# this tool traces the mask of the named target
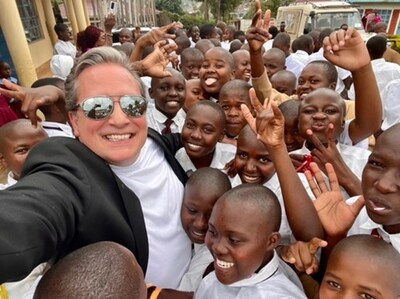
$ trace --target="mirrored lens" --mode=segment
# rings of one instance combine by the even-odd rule
[[[85,115],[86,116],[92,119],[101,119],[105,118],[109,116],[113,108],[113,103],[111,99],[112,98],[104,97],[94,97],[86,100],[82,103],[81,107]]]
[[[145,112],[147,107],[147,104],[144,98],[140,96],[122,96],[120,99],[120,105],[125,114],[130,117],[138,117],[143,116]]]

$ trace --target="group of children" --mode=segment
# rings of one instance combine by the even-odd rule
[[[169,298],[184,296],[200,298],[302,298],[318,296],[322,299],[350,297],[381,298],[398,298],[400,294],[400,187],[396,180],[400,172],[399,147],[400,125],[388,129],[377,138],[372,154],[366,148],[366,139],[379,130],[382,117],[382,105],[367,50],[359,34],[350,27],[346,32],[332,33],[324,42],[323,50],[327,59],[310,62],[296,74],[286,69],[288,54],[286,35],[280,35],[271,49],[262,54],[264,43],[270,38],[267,31],[268,11],[261,21],[261,9],[257,10],[247,36],[248,50],[239,50],[233,53],[212,43],[197,46],[208,37],[215,38],[215,27],[190,28],[192,46],[181,52],[178,67],[167,69],[169,77],[150,79],[148,93],[150,107],[146,114],[148,126],[162,134],[181,133],[182,147],[175,156],[190,178],[185,187],[181,212],[182,227],[193,244],[191,262],[176,291],[168,294]],[[0,161],[10,169],[8,185],[19,179],[23,162],[31,147],[51,134],[44,131],[48,125],[54,130],[65,130],[59,124],[67,121],[60,105],[53,105],[53,110],[44,111],[47,121],[33,129],[28,120],[13,121],[0,128]],[[77,273],[71,265],[82,263],[82,258],[67,257],[44,275],[34,298],[46,298],[70,279]],[[347,102],[335,91],[338,75],[334,64],[351,72],[355,93],[355,102]],[[139,270],[132,271],[132,262],[121,262],[121,267],[136,277],[138,298],[143,298],[143,278]],[[304,273],[313,275],[319,286],[315,291],[304,279]],[[161,289],[150,286],[147,291],[155,298]],[[128,258],[121,249],[106,243],[108,249],[121,251],[120,257]],[[298,47],[306,50],[309,39],[297,42]],[[107,263],[108,256],[99,254],[99,263]],[[320,266],[317,274],[317,266],[310,267],[310,263],[318,260]],[[97,275],[105,275],[106,270],[99,268]],[[111,275],[122,275],[117,268]],[[113,284],[117,291],[126,288]],[[56,83],[44,81],[44,85]],[[125,298],[122,292],[118,298]]]

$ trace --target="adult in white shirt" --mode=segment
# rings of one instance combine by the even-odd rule
[[[56,32],[58,39],[54,47],[54,55],[63,55],[70,56],[73,58],[75,58],[77,52],[76,47],[72,44],[71,39],[71,34],[67,25],[61,23],[57,23],[54,27],[54,31]]]

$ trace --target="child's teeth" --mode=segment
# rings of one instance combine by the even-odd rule
[[[226,269],[230,268],[234,266],[234,263],[233,263],[222,261],[218,259],[216,259],[217,266],[221,268]]]
[[[385,210],[385,207],[375,207],[374,210],[377,211],[381,211]]]

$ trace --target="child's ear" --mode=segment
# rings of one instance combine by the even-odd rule
[[[153,91],[151,87],[148,89],[148,90],[150,97],[153,98]]]
[[[235,78],[235,74],[236,70],[234,70],[236,69],[232,70],[230,80],[234,80]]]
[[[337,83],[335,82],[333,82],[329,84],[329,88],[333,90],[336,90],[336,87]]]
[[[268,241],[268,242],[266,250],[270,251],[274,249],[279,245],[281,237],[279,232],[274,232],[269,236]]]
[[[226,131],[224,128],[223,131],[222,129],[220,135],[218,139],[218,142],[222,142],[223,138],[225,137]]]

